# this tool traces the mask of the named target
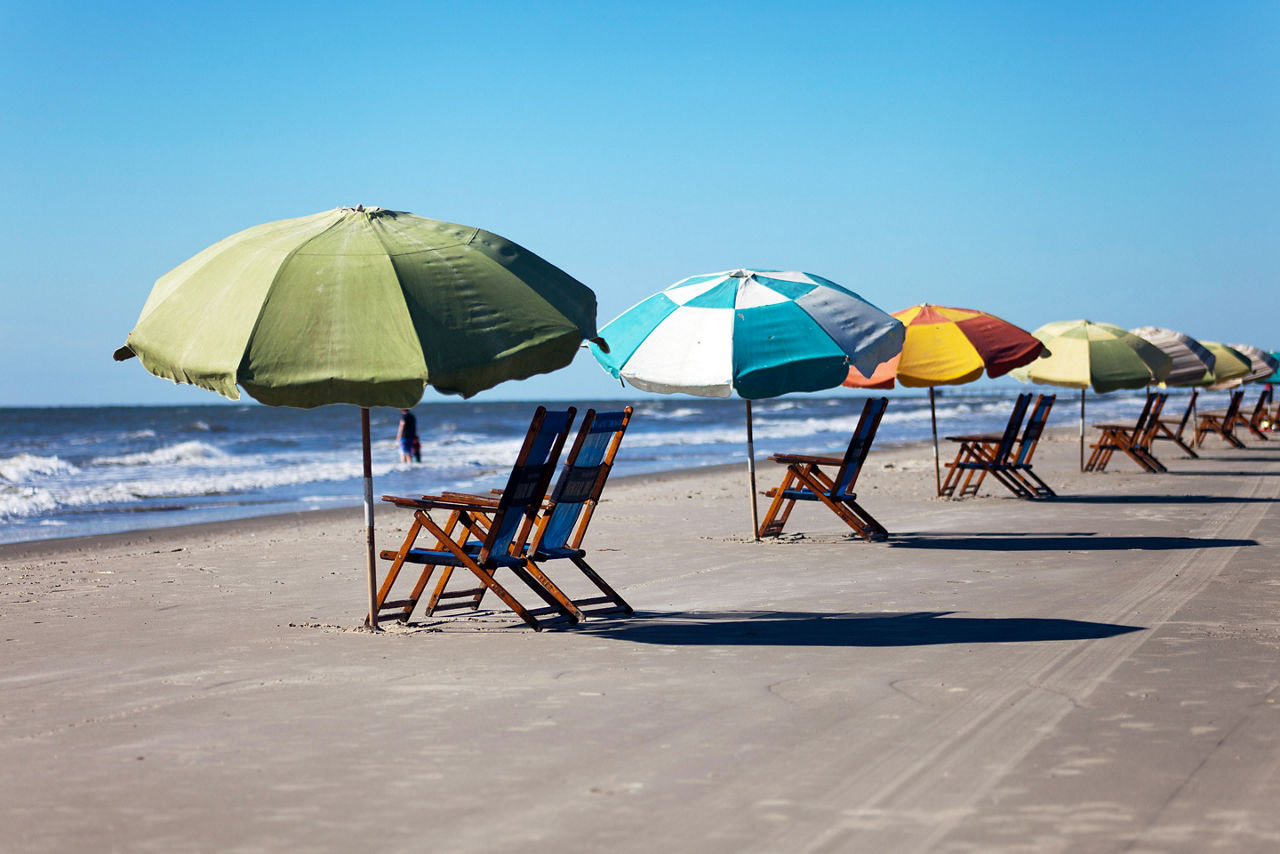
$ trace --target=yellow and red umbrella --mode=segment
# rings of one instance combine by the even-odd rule
[[[1026,331],[1000,318],[980,310],[923,304],[892,313],[905,325],[906,330],[902,353],[867,377],[851,367],[844,386],[860,388],[892,388],[896,379],[905,387],[929,387],[934,443],[935,475],[940,492],[940,484],[934,392],[935,386],[964,384],[977,380],[984,374],[994,378],[1034,361],[1044,350],[1042,342]]]

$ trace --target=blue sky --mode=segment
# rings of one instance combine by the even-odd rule
[[[1275,298],[1280,249],[1280,4],[1266,3],[564,3],[26,3],[0,2],[0,182],[7,198],[0,238],[0,405],[215,402],[215,395],[153,378],[136,363],[112,362],[156,278],[209,244],[251,225],[361,202],[490,229],[542,255],[596,290],[601,325],[644,297],[688,275],[741,267],[806,270],[834,279],[888,311],[923,302],[983,308],[1030,329],[1052,320],[1079,318],[1180,329],[1200,338],[1280,348]],[[584,353],[565,372],[493,389],[480,399],[617,397],[622,390]]]

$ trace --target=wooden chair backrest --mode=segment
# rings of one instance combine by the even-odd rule
[[[533,548],[578,548],[585,534],[587,526],[612,468],[612,464],[632,415],[632,407],[628,406],[620,411],[598,413],[588,410],[550,497],[554,505],[539,529]]]
[[[573,407],[563,411],[548,411],[540,405],[536,410],[515,464],[492,515],[492,520],[478,556],[478,562],[484,564],[492,554],[515,555],[522,550],[541,505],[576,413]]]
[[[1271,390],[1268,385],[1261,392],[1251,417],[1250,423],[1255,424],[1267,414],[1267,408],[1271,401]]]
[[[1148,448],[1153,437],[1158,428],[1160,416],[1168,397],[1167,393],[1154,393],[1148,395],[1149,399],[1144,423],[1141,419],[1134,433],[1134,443],[1141,448]]]
[[[1144,406],[1135,424],[1133,432],[1133,436],[1139,436],[1143,433],[1147,426],[1149,417],[1156,397],[1156,393],[1148,392]]]
[[[1041,394],[1037,400],[1023,432],[1017,456],[1013,465],[1022,466],[1028,463],[1041,436],[1051,409],[1057,395],[1047,395]]]
[[[1019,395],[1016,400],[1008,422],[994,456],[994,462],[998,465],[1006,464],[1023,422],[1032,396],[1029,392]]]
[[[1229,430],[1233,428],[1238,417],[1244,394],[1244,389],[1238,389],[1232,393],[1226,413],[1223,419],[1223,424],[1224,428]]]
[[[871,447],[888,402],[886,397],[870,398],[866,401],[858,423],[842,461],[840,468],[833,479],[832,498],[848,494],[856,482]]]
[[[1199,391],[1198,389],[1193,389],[1187,406],[1180,420],[1177,428],[1174,434],[1178,439],[1181,439],[1186,426],[1195,407]]]

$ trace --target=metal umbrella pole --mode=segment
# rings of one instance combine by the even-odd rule
[[[753,539],[759,541],[759,529],[755,465],[752,423],[752,405],[750,399],[745,399],[746,409],[747,453],[748,472],[750,493],[751,515]]]
[[[369,610],[366,623],[371,631],[381,631],[378,622],[378,611],[376,607],[377,589],[372,477],[370,422],[370,413],[368,407],[361,407],[361,418],[364,500],[364,513],[366,533]]]

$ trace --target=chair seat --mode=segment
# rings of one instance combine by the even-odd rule
[[[411,548],[404,555],[403,562],[426,565],[457,566],[468,566],[466,562],[458,558],[453,552],[446,550],[439,550]],[[517,567],[524,566],[526,561],[523,557],[499,556],[490,556],[489,560],[481,566],[502,567]],[[469,544],[464,550],[473,561],[479,552],[479,547],[472,548]],[[388,552],[389,556],[383,555],[389,559],[394,559],[396,552]]]
[[[820,495],[809,489],[786,489],[781,492],[782,499],[814,501],[821,501],[823,496],[834,501],[856,501],[856,493],[824,493]],[[775,498],[779,493],[777,488],[771,488],[765,493],[766,497]]]
[[[586,549],[565,547],[557,548],[540,548],[534,553],[533,560],[538,561],[552,559],[562,559],[581,558],[586,556]]]

